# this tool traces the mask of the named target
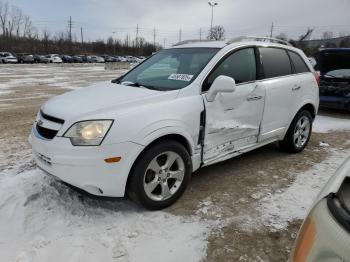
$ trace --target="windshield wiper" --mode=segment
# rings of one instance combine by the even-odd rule
[[[136,87],[143,87],[143,85],[141,85],[137,82],[131,82],[127,81],[123,83],[125,84],[124,85]]]
[[[118,84],[127,85],[125,86],[139,87],[143,87],[151,90],[155,90],[160,91],[160,90],[153,86],[141,84],[137,82],[133,82],[129,81],[121,82],[120,84],[120,80]]]
[[[114,79],[110,82],[116,84],[120,84],[120,78],[115,78],[117,79]]]

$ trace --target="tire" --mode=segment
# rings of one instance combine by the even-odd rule
[[[165,140],[151,146],[142,153],[135,162],[130,174],[127,189],[127,195],[133,200],[144,207],[151,210],[158,210],[169,206],[176,202],[181,196],[185,190],[189,182],[192,171],[192,165],[190,156],[185,147],[175,141],[169,140]],[[166,163],[170,160],[170,164]]]
[[[300,110],[294,118],[291,124],[283,141],[280,142],[280,147],[285,151],[292,153],[298,153],[304,150],[308,143],[310,139],[312,131],[312,124],[313,120],[312,116],[310,112],[306,110]]]

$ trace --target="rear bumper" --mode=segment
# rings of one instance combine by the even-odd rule
[[[350,97],[334,96],[320,96],[320,106],[323,107],[338,109],[345,109],[350,110]]]
[[[33,155],[36,162],[40,168],[56,178],[71,185],[81,189],[91,194],[100,196],[117,197],[123,197],[125,193],[125,187],[130,170],[136,158],[143,149],[143,146],[135,143],[129,142],[108,145],[79,147],[73,146],[68,138],[56,137],[51,140],[44,140],[38,137],[32,132],[28,140],[32,146]],[[106,163],[104,159],[118,156],[122,159],[116,163]]]

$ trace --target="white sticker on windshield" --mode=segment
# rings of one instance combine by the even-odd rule
[[[186,81],[187,82],[191,81],[191,80],[193,77],[193,75],[183,74],[172,74],[167,78],[170,80]]]

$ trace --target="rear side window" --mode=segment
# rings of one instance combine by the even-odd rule
[[[307,66],[302,58],[297,54],[293,52],[288,51],[289,54],[291,59],[294,66],[295,72],[296,74],[310,72],[309,68]]]
[[[242,49],[235,52],[231,54],[222,61],[211,73],[204,83],[203,87],[203,91],[207,91],[217,77],[222,75],[227,76],[234,78],[237,84],[248,82],[256,80],[256,66],[255,53],[254,48],[245,48],[247,49]]]
[[[259,50],[261,57],[263,65],[264,72],[265,74],[265,78],[271,78],[289,75],[293,74],[292,73],[292,69],[289,57],[286,51],[286,50],[278,48],[259,48]]]

